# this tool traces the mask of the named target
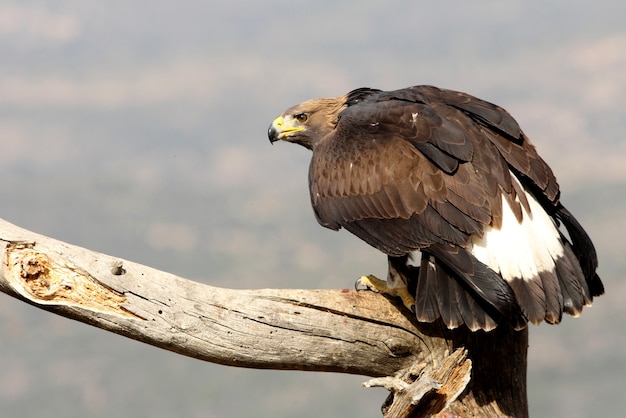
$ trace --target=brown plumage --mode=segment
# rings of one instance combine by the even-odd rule
[[[603,293],[603,286],[596,273],[597,261],[593,245],[584,230],[559,201],[559,186],[550,168],[538,154],[515,120],[502,108],[464,93],[427,86],[417,86],[389,92],[366,88],[358,89],[337,98],[310,100],[287,110],[270,125],[269,136],[272,142],[280,139],[300,144],[314,151],[308,175],[312,205],[319,224],[334,230],[344,228],[389,256],[389,286],[414,288],[414,309],[419,320],[431,322],[441,317],[450,329],[465,323],[471,329],[491,329],[501,322],[508,322],[517,328],[525,327],[526,321],[558,323],[564,311],[576,315],[597,296]],[[418,269],[407,265],[416,250],[422,253]],[[571,240],[558,230],[559,220],[565,227]]]

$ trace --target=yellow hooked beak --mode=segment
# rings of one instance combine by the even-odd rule
[[[279,116],[273,121],[268,130],[268,136],[271,143],[281,140],[290,135],[296,132],[306,129],[302,126],[294,126],[290,123],[294,121],[290,117],[286,122],[283,116]]]

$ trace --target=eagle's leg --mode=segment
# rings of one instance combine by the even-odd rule
[[[361,276],[354,285],[357,289],[361,286],[373,291],[387,295],[400,298],[406,308],[415,313],[415,299],[408,289],[408,278],[405,273],[411,266],[407,266],[408,256],[400,257],[396,257],[388,256],[388,276],[386,281],[378,278],[372,275]]]
[[[402,301],[405,307],[406,307],[415,313],[415,300],[406,287],[390,287],[387,281],[379,279],[371,274],[366,276],[361,276],[357,281],[355,285],[358,289],[361,285],[365,287],[369,290],[395,297],[399,297]]]

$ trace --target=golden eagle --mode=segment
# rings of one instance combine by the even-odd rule
[[[406,307],[414,311],[418,321],[431,322],[440,318],[450,329],[464,324],[471,330],[491,330],[500,323],[509,323],[518,330],[528,323],[559,323],[564,312],[576,316],[605,290],[596,272],[597,258],[593,244],[581,225],[559,201],[559,188],[555,176],[510,114],[502,108],[464,93],[428,86],[415,86],[394,91],[360,88],[336,98],[313,99],[289,108],[271,124],[268,133],[271,142],[283,140],[301,145],[313,151],[309,174],[310,197],[316,218],[321,225],[334,230],[344,228],[387,255],[389,268],[386,282],[370,275],[361,277],[356,284],[379,292],[400,297]],[[410,263],[414,257],[420,257],[416,267]]]

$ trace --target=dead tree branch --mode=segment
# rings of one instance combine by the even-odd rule
[[[471,413],[483,417],[527,416],[525,382],[527,333],[504,330],[487,334],[447,330],[436,324],[420,324],[394,301],[374,293],[349,290],[237,290],[218,288],[191,281],[135,263],[88,250],[36,234],[0,220],[0,247],[3,256],[0,268],[0,291],[43,309],[137,340],[184,355],[215,363],[239,367],[338,372],[385,378],[368,384],[388,386],[392,394],[384,413],[386,417],[430,416],[442,413]],[[504,345],[505,353],[495,352],[497,344]],[[480,371],[485,364],[490,369]]]

